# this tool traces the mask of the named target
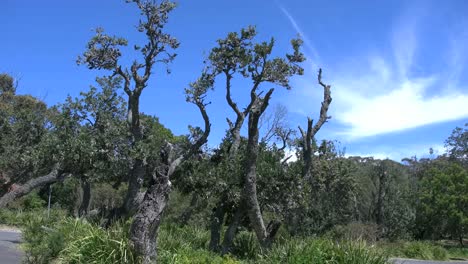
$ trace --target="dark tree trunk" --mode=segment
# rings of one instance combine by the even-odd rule
[[[221,230],[224,221],[225,213],[225,206],[224,201],[220,201],[217,205],[213,210],[211,218],[210,237],[209,249],[216,252],[220,251]]]
[[[36,188],[62,180],[64,175],[59,172],[57,168],[54,168],[49,174],[36,178],[30,180],[24,184],[17,187],[13,190],[7,193],[0,198],[0,208],[3,208],[13,201],[31,192]]]
[[[232,247],[235,236],[236,235],[241,221],[243,216],[244,216],[244,208],[240,205],[236,210],[226,231],[225,234],[222,245],[222,253],[223,255],[231,252],[232,251]]]
[[[267,93],[264,98],[256,97],[249,114],[248,129],[248,141],[244,166],[245,172],[244,177],[243,199],[245,203],[248,217],[253,228],[260,243],[264,247],[268,247],[274,238],[279,227],[279,223],[269,225],[268,230],[264,223],[260,207],[257,196],[256,175],[256,164],[258,155],[259,147],[258,141],[259,137],[258,125],[259,119],[267,107],[272,94],[274,90],[270,89]]]
[[[139,158],[136,158],[132,166],[129,171],[129,181],[128,188],[126,196],[124,200],[123,207],[120,211],[124,213],[127,217],[132,215],[136,212],[138,208],[139,202],[138,196],[144,180],[145,174],[145,168],[143,160]],[[127,122],[129,126],[131,137],[132,146],[134,149],[142,139],[142,134],[140,122],[139,99],[143,86],[137,86],[134,91],[128,93],[128,103]]]
[[[155,263],[157,255],[156,243],[157,241],[157,236],[162,214],[167,204],[169,198],[170,188],[169,178],[165,177],[157,177],[158,182],[152,184],[147,191],[139,208],[133,219],[130,232],[130,240],[132,243],[136,252],[143,257],[143,264]]]
[[[91,199],[91,186],[90,182],[86,179],[82,179],[81,182],[81,193],[82,191],[81,198],[81,202],[78,211],[78,216],[81,217],[88,215],[89,208]]]
[[[140,200],[139,197],[140,189],[141,189],[145,174],[145,170],[142,159],[137,159],[129,173],[129,180],[127,192],[125,199],[124,198],[123,210],[120,210],[127,216],[131,216],[137,211]]]
[[[183,226],[187,225],[191,218],[198,205],[199,201],[199,197],[197,193],[193,192],[192,194],[192,198],[191,199],[190,204],[183,212],[180,217],[180,224]]]

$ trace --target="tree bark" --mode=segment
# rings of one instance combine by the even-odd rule
[[[256,164],[258,156],[259,144],[258,145],[259,135],[258,124],[260,116],[261,116],[267,107],[274,89],[270,89],[267,93],[264,98],[260,98],[255,94],[255,99],[249,114],[248,131],[248,141],[246,153],[244,169],[245,169],[243,196],[250,222],[262,247],[268,247],[271,243],[279,226],[275,224],[267,229],[264,223],[260,207],[257,196],[256,175]],[[273,231],[270,234],[269,231]]]
[[[320,114],[319,121],[313,126],[313,120],[308,116],[307,130],[305,133],[300,126],[299,128],[302,137],[304,166],[303,165],[302,176],[307,179],[311,179],[312,158],[313,152],[312,145],[312,140],[323,125],[325,123],[331,118],[327,114],[330,105],[332,101],[331,92],[331,85],[325,85],[322,81],[322,69],[319,69],[318,78],[318,83],[323,87],[324,91],[323,100],[321,104]]]
[[[145,168],[143,160],[137,157],[129,171],[129,181],[128,188],[126,196],[124,200],[123,207],[120,211],[124,213],[127,217],[132,215],[136,212],[139,203],[138,196],[144,180],[145,172]],[[142,139],[142,135],[140,123],[139,100],[140,95],[143,88],[138,86],[137,86],[134,91],[128,91],[128,103],[127,122],[129,126],[131,137],[132,147],[134,148]]]
[[[30,180],[24,184],[17,187],[13,190],[7,193],[0,198],[0,208],[5,208],[8,204],[17,199],[31,192],[36,188],[49,184],[56,182],[63,179],[65,175],[60,172],[56,166],[49,174],[36,178]]]
[[[78,211],[78,216],[81,217],[88,215],[89,207],[91,199],[91,186],[90,182],[86,179],[82,179],[81,182],[82,195],[81,196],[81,202]]]
[[[206,105],[203,100],[205,88],[200,86],[194,87],[193,97],[190,97],[186,100],[197,105],[204,120],[205,126],[204,133],[195,143],[191,145],[189,150],[175,158],[176,154],[173,145],[167,142],[166,146],[162,149],[160,153],[162,164],[153,174],[153,179],[138,208],[131,225],[130,234],[130,241],[138,255],[142,257],[144,264],[155,263],[157,255],[157,236],[162,214],[168,202],[171,187],[170,178],[181,164],[191,157],[206,143],[211,127],[208,115],[205,109]],[[206,85],[206,82],[201,83]]]
[[[221,229],[222,225],[223,225],[225,213],[225,205],[223,200],[221,200],[213,210],[211,220],[210,234],[210,238],[209,249],[213,251],[218,252],[220,248],[219,243],[220,245]]]
[[[234,216],[233,214],[232,220],[227,229],[225,233],[222,245],[222,253],[223,255],[228,253],[231,252],[234,239],[243,216],[244,216],[244,210],[243,206],[239,206],[235,211]]]
[[[140,199],[139,201],[138,196],[144,180],[145,170],[142,160],[138,159],[134,162],[132,169],[130,169],[129,176],[129,180],[127,192],[124,200],[122,213],[123,212],[126,216],[130,216],[135,213],[139,205]]]
[[[143,259],[143,263],[146,264],[153,263],[152,261],[156,259],[157,255],[157,236],[162,214],[168,202],[170,190],[170,183],[168,177],[158,177],[158,182],[154,183],[147,191],[138,211],[133,220],[130,231],[130,239],[135,249]]]

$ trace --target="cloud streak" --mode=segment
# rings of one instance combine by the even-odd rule
[[[304,42],[304,44],[308,51],[308,52],[312,53],[307,57],[312,57],[311,60],[316,68],[318,63],[319,65],[320,57],[317,51],[312,42],[307,36],[299,25],[295,18],[294,18],[286,8],[281,5],[276,1],[276,4],[281,11],[288,20],[296,32],[302,39]]]

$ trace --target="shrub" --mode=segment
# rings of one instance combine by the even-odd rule
[[[27,211],[30,210],[43,209],[47,202],[40,197],[37,192],[32,192],[27,195],[23,197],[18,200],[18,208],[21,208]]]
[[[82,219],[66,218],[55,213],[48,219],[45,213],[38,213],[26,220],[23,232],[23,236],[25,243],[23,246],[26,254],[26,261],[30,263],[50,263],[55,260],[59,263],[138,263],[138,260],[132,250],[128,243],[128,232],[129,222],[125,223],[116,223],[107,230],[105,230]]]
[[[18,214],[18,219],[23,231],[23,238],[26,243],[22,245],[26,254],[26,260],[30,263],[50,263],[59,253],[65,246],[65,236],[51,228],[56,223],[61,222],[64,217],[64,213],[61,211],[52,210],[50,215],[48,216],[46,211],[35,211]]]
[[[67,219],[61,226],[59,231],[67,236],[68,243],[64,249],[60,252],[59,261],[63,263],[110,263],[138,263],[140,262],[128,242],[128,230],[131,222],[122,223],[116,222],[110,229],[106,230],[79,219]]]

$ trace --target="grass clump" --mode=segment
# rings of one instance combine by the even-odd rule
[[[449,257],[449,252],[444,248],[438,245],[433,244],[428,242],[420,241],[412,241],[408,242],[403,242],[387,243],[379,245],[380,248],[387,253],[390,257],[397,257],[417,259],[426,260],[447,260]]]
[[[110,228],[106,230],[79,219],[67,219],[60,227],[59,232],[67,235],[67,243],[65,248],[59,253],[59,263],[104,263],[140,263],[139,259],[134,253],[131,246],[128,241],[128,231],[130,224],[129,222],[123,223],[117,222]]]
[[[140,263],[137,258],[128,242],[128,234],[129,222],[123,223],[117,223],[106,230],[84,220],[66,217],[53,217],[47,218],[47,214],[38,214],[26,221],[23,227],[23,236],[24,242],[23,247],[26,254],[26,261],[29,263],[97,263]]]
[[[373,248],[368,246],[363,242],[349,242],[337,243],[327,239],[312,239],[306,238],[304,239],[293,239],[281,244],[274,245],[262,258],[258,263],[293,263],[304,264],[309,263],[326,264],[360,264],[364,263],[369,264],[383,264],[387,263],[387,257]]]
[[[221,256],[208,250],[209,236],[209,231],[196,227],[189,226],[181,227],[171,224],[161,226],[158,238],[158,263],[182,264],[197,263],[205,263],[228,264],[241,263],[229,256]]]

